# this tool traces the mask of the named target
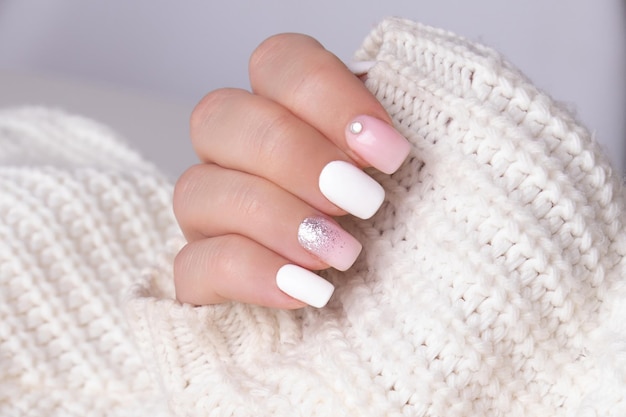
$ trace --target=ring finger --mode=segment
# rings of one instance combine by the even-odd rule
[[[323,269],[331,266],[340,270],[346,270],[353,264],[361,250],[361,244],[343,229],[331,218],[270,181],[244,172],[224,168],[214,164],[200,164],[191,168],[181,176],[175,190],[174,206],[181,228],[190,242],[210,237],[234,234],[245,236],[299,265],[308,269]]]

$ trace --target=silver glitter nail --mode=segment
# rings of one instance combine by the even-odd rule
[[[322,217],[311,217],[303,220],[298,229],[298,241],[305,249],[319,256],[329,253],[332,250],[343,246],[343,241],[335,227],[333,227],[328,220]]]

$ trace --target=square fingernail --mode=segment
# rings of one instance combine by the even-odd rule
[[[321,308],[327,304],[334,291],[334,287],[331,283],[312,272],[299,266],[292,264],[286,264],[279,269],[276,276],[276,283],[279,289],[288,295],[294,298],[314,307]]]
[[[330,266],[342,271],[349,269],[356,260],[362,250],[362,246],[359,241],[342,228],[334,221],[328,218],[321,216],[314,216],[303,219],[298,229],[298,241],[302,247]]]
[[[346,128],[346,140],[349,147],[357,154],[375,168],[387,174],[391,174],[398,169],[409,154],[411,146],[407,139],[389,124],[376,118],[366,115],[356,117]]]
[[[350,163],[343,161],[332,161],[325,166],[322,171],[319,178],[319,186],[320,190],[325,197],[334,204],[355,216],[363,219],[367,219],[374,215],[384,201],[385,192],[382,186],[360,169]]]

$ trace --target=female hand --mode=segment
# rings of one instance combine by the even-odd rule
[[[176,183],[173,210],[189,243],[177,255],[174,265],[176,294],[180,301],[198,305],[219,303],[231,300],[285,309],[298,308],[308,304],[322,308],[332,294],[333,285],[312,272],[330,267],[346,271],[357,258],[362,246],[331,218],[349,213],[362,218],[373,216],[385,198],[382,187],[362,171],[363,167],[372,166],[386,173],[393,173],[408,155],[410,144],[391,127],[389,117],[378,101],[343,63],[312,38],[297,33],[273,36],[262,43],[251,56],[249,70],[252,92],[236,89],[222,89],[209,93],[195,108],[191,117],[191,135],[193,146],[202,163],[189,168]]]

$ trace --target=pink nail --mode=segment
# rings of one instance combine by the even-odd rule
[[[409,154],[411,145],[400,133],[387,123],[370,116],[362,115],[354,119],[348,126],[346,130],[346,135],[348,146],[356,153],[375,168],[387,174],[391,174],[397,170]]]
[[[300,225],[298,231],[298,241],[304,248],[327,264],[341,271],[345,271],[351,267],[361,252],[362,246],[355,238],[343,229],[335,222],[331,219],[320,216],[305,218]]]

